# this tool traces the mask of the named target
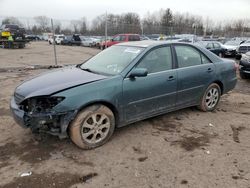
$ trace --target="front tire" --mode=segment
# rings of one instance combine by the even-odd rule
[[[71,124],[69,130],[71,140],[79,147],[83,149],[90,149],[98,147],[104,144],[109,140],[113,133],[115,128],[115,118],[113,113],[110,109],[103,105],[94,105],[86,108],[79,112],[79,113],[75,119]]]
[[[200,103],[198,107],[199,109],[205,112],[209,111],[213,111],[216,107],[220,99],[221,93],[221,89],[219,85],[215,83],[214,83],[210,85],[209,86],[206,90],[201,99]]]

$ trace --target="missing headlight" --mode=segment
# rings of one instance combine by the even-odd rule
[[[27,99],[23,105],[24,111],[31,113],[38,113],[51,112],[51,109],[61,102],[66,98],[62,97],[35,97],[33,98]]]

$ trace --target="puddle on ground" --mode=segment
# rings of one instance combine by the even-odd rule
[[[182,125],[182,123],[174,121],[175,120],[166,120],[158,118],[159,119],[155,119],[151,120],[152,125],[153,123],[153,128],[158,130],[160,131],[175,132],[180,132],[180,129]]]
[[[231,128],[233,132],[233,140],[238,143],[240,143],[239,136],[239,132],[245,129],[245,127],[241,126],[240,127],[236,127],[232,125],[231,124]]]
[[[194,137],[194,135],[183,135],[180,140],[176,140],[171,142],[171,145],[179,145],[179,146],[187,151],[192,151],[198,148],[200,148],[204,146],[208,146],[210,142],[210,139],[215,137],[218,135],[214,134],[209,134],[205,132],[203,132],[191,130],[191,132],[196,133]]]

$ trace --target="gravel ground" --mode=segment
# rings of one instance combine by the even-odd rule
[[[23,129],[16,124],[10,114],[9,107],[9,100],[15,88],[20,82],[47,70],[43,69],[38,70],[17,68],[13,67],[24,67],[36,65],[53,65],[53,48],[44,42],[35,42],[30,44],[25,49],[15,50],[0,49],[0,68],[6,69],[0,72],[0,157],[0,187],[17,187],[21,188],[34,187],[76,187],[93,188],[110,187],[117,188],[126,187],[130,188],[187,187],[193,188],[210,187],[246,188],[250,187],[250,88],[250,81],[239,79],[235,90],[223,96],[216,110],[209,113],[200,112],[195,108],[188,108],[139,122],[116,130],[114,135],[108,143],[94,150],[84,151],[78,148],[68,139],[60,140],[56,137],[44,135],[38,141],[28,129]],[[83,61],[92,55],[98,53],[96,49],[77,47],[56,46],[60,64],[75,64]],[[31,176],[21,177],[23,172],[32,172]],[[8,66],[9,71],[5,72]]]

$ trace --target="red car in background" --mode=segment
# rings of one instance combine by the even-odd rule
[[[111,40],[102,42],[100,47],[101,49],[105,49],[106,46],[109,47],[115,44],[122,43],[120,42],[136,41],[140,41],[140,35],[136,34],[117,34],[119,35],[115,35]]]

